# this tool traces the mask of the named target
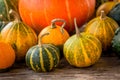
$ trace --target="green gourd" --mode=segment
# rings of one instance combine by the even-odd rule
[[[69,63],[71,65],[77,67],[87,67],[92,65],[96,63],[99,59],[101,55],[102,50],[102,46],[100,41],[94,36],[91,34],[86,33],[84,32],[80,33],[77,27],[76,21],[74,20],[75,21],[76,33],[76,34],[72,36],[65,42],[63,50],[64,54],[64,55],[66,59]]]
[[[120,56],[120,28],[118,28],[115,32],[115,34],[112,41],[112,48],[113,52],[115,52],[119,58]]]
[[[31,68],[33,70],[37,72],[47,72],[52,70],[56,67],[57,67],[60,61],[60,52],[59,48],[52,44],[42,44],[41,40],[42,38],[43,37],[49,33],[45,33],[47,34],[43,34],[39,39],[38,45],[36,45],[30,48],[27,53],[25,58],[27,66]]]

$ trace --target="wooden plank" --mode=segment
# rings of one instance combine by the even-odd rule
[[[52,71],[50,72],[45,72],[47,73],[43,72],[35,72],[26,66],[25,63],[16,63],[8,72],[0,73],[0,80],[120,80],[120,60],[116,57],[101,57],[99,61],[94,65],[86,68],[76,68],[68,64],[66,60],[63,58],[60,63],[59,67],[58,67]]]

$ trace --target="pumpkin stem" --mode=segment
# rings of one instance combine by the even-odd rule
[[[13,15],[15,19],[15,21],[20,21],[20,17],[17,12],[11,9],[10,8],[9,14]]]
[[[100,17],[101,19],[105,19],[106,15],[104,11],[105,10],[101,10],[101,14]]]
[[[55,23],[58,22],[63,22],[62,26],[61,26],[60,30],[63,35],[64,31],[65,30],[63,30],[66,24],[66,21],[62,19],[58,19],[60,18],[56,19],[53,19],[51,22],[51,28],[56,28],[56,27]]]
[[[38,45],[41,46],[42,44],[42,39],[45,35],[49,35],[49,33],[44,33],[46,34],[42,34],[39,38],[38,41]]]
[[[74,22],[76,33],[76,34],[79,38],[80,35],[81,37],[80,32],[77,25],[76,18],[74,18]]]

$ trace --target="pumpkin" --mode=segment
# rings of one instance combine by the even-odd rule
[[[114,1],[109,1],[104,3],[99,6],[96,12],[96,16],[100,16],[101,12],[101,10],[104,10],[105,14],[108,14],[111,9],[118,3],[118,0],[112,0]]]
[[[106,3],[104,2],[114,1],[112,0],[96,0],[96,4],[95,8],[97,9],[100,5]]]
[[[120,12],[120,3],[119,3],[115,5],[109,12],[107,16],[115,20],[118,24],[120,27],[120,14],[119,16]]]
[[[102,44],[103,51],[107,51],[111,46],[111,42],[113,37],[114,37],[115,31],[119,26],[118,25],[114,20],[106,16],[103,10],[101,12],[101,16],[99,16],[95,18],[90,21],[89,21],[84,30],[86,33],[90,33],[97,37],[101,42]]]
[[[2,29],[1,33],[2,39],[3,41],[8,43],[11,44],[11,45],[15,51],[16,55],[16,61],[20,61],[24,59],[26,53],[29,48],[34,45],[37,44],[37,36],[33,30],[33,29],[28,26],[22,22],[21,22],[17,16],[18,16],[15,11],[10,11],[16,18],[15,20],[10,22]]]
[[[71,65],[77,67],[87,67],[92,65],[96,63],[99,59],[102,51],[102,47],[101,43],[96,37],[91,34],[86,33],[84,32],[80,33],[77,27],[76,19],[74,19],[76,30],[76,34],[72,36],[65,42],[63,50],[64,51],[64,55],[66,59],[69,63]]]
[[[33,28],[36,32],[36,33],[40,34],[38,33],[45,27],[50,24],[50,21],[56,18],[60,18],[66,20],[66,24],[65,28],[69,33],[73,33],[74,29],[73,25],[74,25],[72,20],[73,20],[74,17],[78,18],[77,21],[80,28],[92,15],[93,15],[95,6],[95,0],[46,0],[48,1],[42,0],[19,0],[19,9],[20,15],[23,21],[24,22]]]
[[[47,72],[52,70],[56,67],[58,66],[60,59],[60,54],[59,47],[58,49],[55,45],[51,44],[42,44],[41,40],[44,36],[48,34],[49,33],[46,33],[44,34],[40,37],[38,45],[36,45],[30,48],[27,53],[26,56],[26,63],[28,67],[33,68],[31,69],[37,72]]]
[[[4,42],[0,42],[0,72],[6,71],[8,68],[12,67],[13,63],[14,65],[15,59],[15,53],[12,47],[11,48],[11,44],[10,46],[9,44]]]
[[[62,50],[62,47],[65,42],[69,37],[69,33],[64,29],[64,27],[66,23],[66,21],[62,19],[54,19],[51,21],[51,25],[50,25],[46,27],[39,33],[38,37],[40,37],[41,36],[47,32],[50,34],[48,35],[46,35],[46,36],[42,38],[42,43],[49,43],[53,44],[57,46]],[[58,22],[63,22],[63,25],[61,26],[55,24]]]
[[[117,31],[116,29],[115,34],[112,40],[112,50],[116,53],[119,58],[120,58],[120,28],[117,28]]]
[[[18,11],[18,0],[0,0],[0,5],[1,3],[0,8],[0,15],[4,16],[1,18],[0,17],[0,21],[9,21],[13,20],[13,15],[12,17],[9,13],[9,10],[12,9],[16,11],[17,13]]]

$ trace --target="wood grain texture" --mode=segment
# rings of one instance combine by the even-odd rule
[[[21,63],[17,64],[17,62],[8,72],[0,73],[0,80],[119,80],[120,78],[120,60],[116,57],[101,57],[99,61],[94,65],[86,68],[76,68],[69,65],[65,59],[62,59],[60,63],[59,67],[50,72],[44,73],[39,72],[41,73],[39,73],[35,72],[27,67],[25,64],[26,63]]]

